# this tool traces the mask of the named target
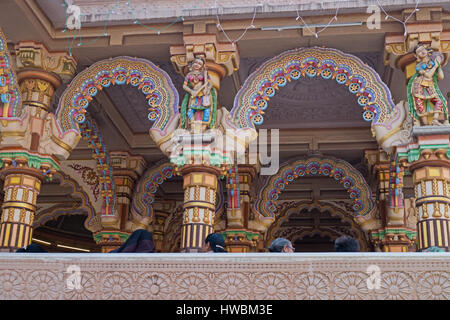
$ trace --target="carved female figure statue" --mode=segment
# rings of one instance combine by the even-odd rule
[[[448,114],[446,101],[437,84],[437,80],[442,80],[444,76],[441,66],[443,56],[439,53],[433,53],[432,48],[426,48],[423,44],[419,43],[414,50],[416,58],[416,73],[410,80],[408,86],[408,100],[411,113],[415,119],[416,124],[420,120],[420,125],[437,125],[448,124]]]
[[[217,107],[217,103],[216,92],[212,85],[212,83],[207,71],[204,60],[197,57],[189,64],[189,71],[186,76],[184,81],[183,88],[187,93],[184,98],[181,107],[181,124],[184,129],[204,130],[208,127],[213,128],[215,123],[215,119]]]

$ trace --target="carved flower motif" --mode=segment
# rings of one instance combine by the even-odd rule
[[[441,299],[450,300],[450,278],[448,273],[444,272],[434,271],[436,272],[428,272],[423,275],[418,282],[418,299],[434,300]]]
[[[29,275],[27,283],[27,288],[26,290],[29,298],[39,300],[53,300],[58,299],[60,294],[62,291],[56,275],[49,271],[34,271]]]
[[[24,292],[25,285],[21,276],[17,271],[8,271],[0,275],[0,299],[3,300],[22,299]]]
[[[139,286],[138,290],[141,299],[165,299],[169,298],[170,288],[169,284],[167,280],[168,276],[166,274],[156,273],[149,273],[141,276],[139,280]]]
[[[65,299],[69,300],[92,300],[98,298],[96,297],[98,281],[95,274],[89,273],[84,271],[81,275],[81,289],[70,289],[66,284],[64,289],[65,295]]]
[[[294,291],[296,295],[296,299],[307,300],[322,300],[329,299],[329,281],[327,277],[323,274],[319,273],[306,273],[300,275],[295,281]]]
[[[255,279],[255,288],[254,290],[256,299],[272,299],[270,300],[279,299],[288,299],[289,289],[291,285],[287,279],[287,278],[280,274],[272,273],[267,273],[263,274],[259,274]]]
[[[225,273],[217,276],[215,280],[215,291],[217,299],[227,300],[236,299],[240,300],[249,299],[249,287],[250,287],[248,279],[245,275],[241,274],[231,273]]]
[[[369,298],[369,291],[367,285],[367,274],[360,272],[346,272],[338,275],[335,280],[335,288],[334,290],[336,299],[355,300],[361,300]]]
[[[410,299],[411,295],[412,280],[409,276],[403,273],[399,272],[386,272],[381,274],[382,277],[381,282],[381,286],[380,290],[376,290],[378,293],[377,298],[385,300],[389,300]]]
[[[103,299],[109,300],[120,299],[124,299],[128,300],[132,299],[133,294],[132,281],[129,275],[125,273],[114,272],[108,274],[104,277],[102,282],[103,286]]]
[[[180,299],[207,299],[208,295],[208,284],[204,279],[206,275],[194,273],[190,273],[181,275],[176,282],[177,292]]]

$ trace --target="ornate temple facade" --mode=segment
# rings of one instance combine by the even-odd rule
[[[137,228],[151,231],[158,253],[200,253],[206,236],[214,231],[223,234],[228,252],[239,253],[265,252],[271,241],[279,237],[290,239],[297,252],[329,252],[333,251],[334,240],[344,234],[357,238],[363,252],[394,252],[397,261],[434,246],[450,252],[450,128],[448,117],[450,30],[449,1],[294,1],[280,0],[275,3],[250,0],[213,1],[75,0],[16,0],[0,3],[0,252],[13,252],[34,242],[50,252],[106,253],[119,247]],[[306,278],[285,278],[290,297],[315,296],[358,298],[357,293],[339,296],[340,285],[345,290],[348,279],[332,278],[337,290],[329,292],[325,271],[317,271],[317,291],[305,293],[297,290]],[[417,272],[404,278],[418,287],[409,293],[399,284],[397,297],[450,297],[448,272],[440,293],[431,293],[416,274],[429,270],[421,259],[399,262],[400,268],[417,267]],[[173,277],[158,284],[158,290],[172,298],[169,288],[180,285]],[[267,285],[251,291],[251,297],[263,298],[270,279]],[[449,258],[434,261],[439,270],[448,270]],[[373,292],[373,298],[388,298],[389,285],[384,284],[387,291]],[[288,261],[275,260],[287,274],[291,271]],[[387,256],[378,262],[395,274]],[[228,298],[227,294],[219,295],[207,290],[204,297]],[[345,262],[337,259],[335,271],[344,272]],[[1,256],[0,267],[18,260]],[[198,297],[184,291],[179,289],[176,297]],[[234,268],[225,264],[218,266],[219,273]],[[266,260],[255,260],[248,273]],[[200,265],[211,260],[198,256]],[[107,263],[97,254],[98,264]],[[305,263],[297,257],[291,263]],[[242,274],[243,284],[250,278]]]

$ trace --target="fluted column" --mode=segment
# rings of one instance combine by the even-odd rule
[[[79,139],[73,139],[68,136],[61,138],[57,128],[55,117],[49,113],[50,105],[54,92],[65,80],[69,80],[74,75],[76,61],[64,52],[49,52],[44,45],[30,41],[16,43],[15,54],[18,91],[22,97],[21,104],[15,112],[4,109],[6,116],[0,126],[0,177],[4,178],[5,199],[2,206],[2,212],[0,223],[0,250],[5,251],[13,251],[19,248],[30,244],[32,235],[32,224],[36,207],[36,199],[40,191],[42,182],[47,179],[51,179],[53,174],[59,169],[59,160],[67,158]],[[6,50],[1,55],[11,61],[11,57]],[[6,42],[1,34],[3,43]]]
[[[207,34],[205,29],[194,28],[194,34],[184,34],[183,39],[184,45],[170,46],[171,60],[176,71],[184,76],[187,76],[184,87],[188,100],[193,92],[189,85],[188,77],[195,79],[197,72],[207,72],[206,77],[202,76],[208,97],[203,106],[208,106],[207,100],[211,97],[209,122],[207,123],[194,117],[190,120],[182,120],[189,116],[183,114],[183,102],[181,116],[180,127],[171,140],[174,144],[170,152],[170,161],[174,164],[176,172],[183,176],[184,200],[184,211],[182,229],[181,252],[199,252],[204,246],[204,240],[208,234],[214,232],[214,219],[218,181],[219,176],[223,176],[233,163],[232,155],[235,150],[224,150],[225,130],[220,124],[218,117],[219,109],[217,105],[216,97],[220,88],[220,81],[226,76],[233,74],[239,67],[239,57],[237,47],[226,43],[220,43],[215,35]]]
[[[137,227],[129,221],[130,206],[135,183],[142,174],[145,168],[145,161],[142,156],[135,156],[125,152],[116,151],[109,153],[110,161],[113,172],[113,176],[116,194],[116,207],[118,214],[119,221],[114,222],[110,224],[104,224],[104,229],[96,233],[94,237],[97,242],[102,248],[102,252],[108,252],[121,246],[122,244],[134,230]],[[145,228],[149,226],[138,226]]]
[[[435,246],[450,252],[450,223],[449,214],[450,196],[449,192],[450,174],[450,160],[446,167],[442,166],[433,166],[429,165],[425,162],[417,165],[414,171],[414,183],[416,198],[416,208],[418,216],[418,246],[419,250],[423,250],[427,248]]]
[[[36,200],[41,188],[42,181],[47,178],[51,178],[59,167],[56,159],[40,157],[33,158],[31,154],[23,154],[23,156],[13,159],[4,153],[0,155],[0,177],[4,179],[4,191],[5,197],[1,208],[0,225],[0,251],[14,251],[19,248],[27,246],[31,243],[32,235],[32,226],[36,209]]]
[[[377,189],[377,202],[382,228],[370,231],[370,237],[375,249],[384,252],[406,252],[410,250],[416,238],[416,231],[406,227],[403,193],[403,186],[404,166],[396,160],[394,156],[390,158],[384,151],[376,150],[367,150],[365,156]]]
[[[214,219],[218,178],[222,173],[219,168],[210,166],[191,166],[180,169],[183,176],[184,202],[184,209],[182,227],[182,233],[181,252],[199,252],[204,246],[204,241],[207,235],[214,232]]]
[[[229,190],[227,210],[227,219],[226,230],[224,231],[225,237],[225,243],[229,252],[247,252],[256,251],[258,242],[262,237],[260,232],[249,228],[249,220],[251,217],[251,194],[253,182],[256,175],[256,170],[254,166],[250,165],[240,165],[229,174],[229,182],[227,186]],[[230,193],[233,189],[233,194]]]

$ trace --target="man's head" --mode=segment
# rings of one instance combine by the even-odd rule
[[[349,236],[342,236],[338,238],[337,238],[334,243],[334,251],[337,252],[360,252],[360,246],[359,242],[355,239]]]
[[[273,240],[269,247],[268,248],[269,252],[282,252],[287,253],[296,251],[295,250],[295,249],[290,241],[284,238],[278,238],[274,240]]]
[[[204,252],[226,252],[224,239],[222,235],[217,233],[213,233],[211,234],[210,234],[206,237],[205,242]]]

